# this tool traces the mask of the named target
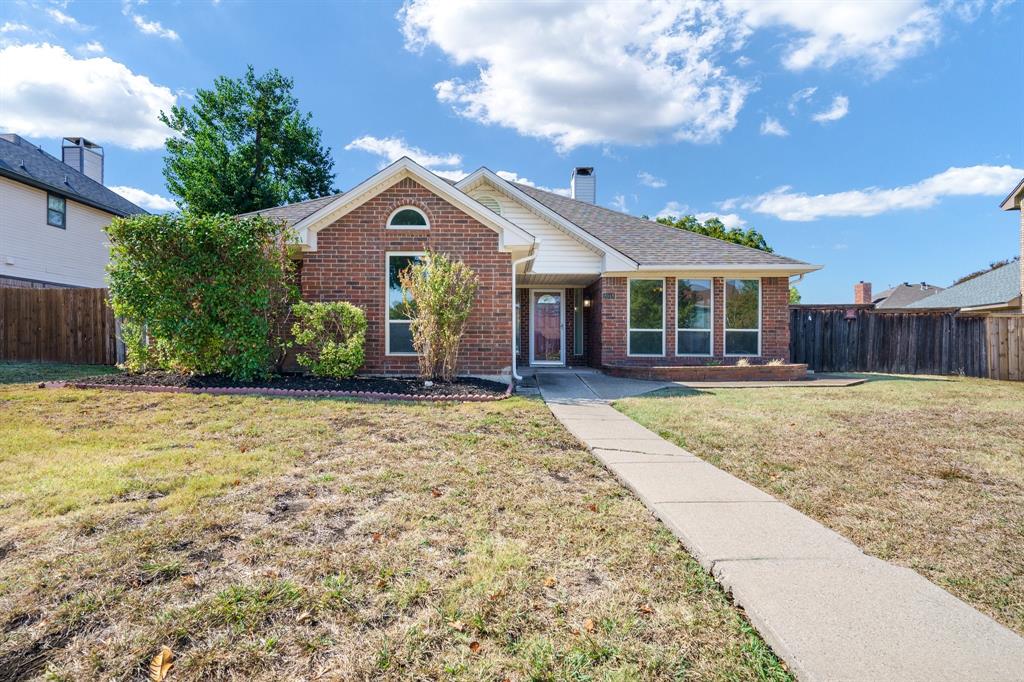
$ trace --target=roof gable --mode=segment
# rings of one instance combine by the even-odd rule
[[[403,157],[345,193],[306,202],[307,206],[294,208],[296,215],[312,207],[312,211],[295,220],[291,225],[298,233],[300,242],[304,247],[312,250],[316,250],[316,235],[318,231],[405,178],[412,177],[425,187],[499,234],[499,249],[504,250],[518,246],[529,247],[534,244],[534,237],[513,223],[495,213],[407,157]],[[262,215],[281,215],[288,206],[256,212]]]

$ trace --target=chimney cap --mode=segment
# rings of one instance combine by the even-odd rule
[[[575,167],[573,171],[573,175],[589,176],[594,174],[594,167]]]
[[[93,150],[98,150],[101,154],[103,148],[102,146],[82,137],[67,136],[63,138],[63,142],[70,142],[70,145],[64,144],[65,147],[69,146],[82,147]]]

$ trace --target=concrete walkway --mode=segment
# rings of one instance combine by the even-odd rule
[[[1024,639],[910,570],[867,556],[848,540],[762,491],[713,466],[651,432],[608,405],[608,400],[662,388],[665,384],[611,378],[603,375],[547,374],[537,374],[540,391],[555,416],[671,529],[689,551],[731,594],[766,641],[800,680],[855,681],[896,680],[1002,682],[1024,679]]]

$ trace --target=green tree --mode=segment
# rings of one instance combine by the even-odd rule
[[[802,301],[802,297],[798,289],[794,286],[790,286],[789,291],[789,304],[798,304]]]
[[[333,166],[329,148],[322,145],[320,129],[311,124],[311,115],[299,112],[297,98],[292,94],[293,82],[274,69],[258,77],[250,65],[242,79],[217,77],[212,90],[198,89],[192,106],[173,106],[169,114],[161,111],[160,120],[177,133],[167,139],[163,171],[169,190],[178,200],[178,205],[197,213],[224,213],[232,215],[332,194]]]
[[[711,217],[702,223],[694,215],[685,215],[679,218],[672,216],[656,218],[656,221],[661,224],[693,232],[767,252],[772,253],[773,249],[768,245],[763,235],[752,227],[746,230],[738,228],[727,228],[718,217]]]

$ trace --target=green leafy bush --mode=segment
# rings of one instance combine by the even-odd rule
[[[292,315],[295,321],[292,327],[292,334],[296,342],[307,349],[296,357],[300,363],[309,368],[315,376],[346,378],[353,376],[364,362],[364,347],[367,324],[364,312],[359,308],[347,302],[332,302],[316,303],[300,302],[292,306]]]
[[[261,217],[238,219],[222,214],[211,215],[186,212],[172,215],[140,215],[116,219],[105,229],[111,241],[111,261],[108,269],[113,312],[124,320],[129,366],[143,369],[153,366],[200,374],[223,373],[243,381],[265,375],[286,350],[285,319],[298,294],[291,281],[294,266],[287,253],[287,236],[279,225]]]
[[[461,261],[453,261],[443,254],[427,251],[423,257],[400,274],[404,302],[410,314],[413,344],[419,356],[420,373],[423,378],[450,381],[456,377],[459,347],[471,311],[478,285],[478,279],[473,270]]]

